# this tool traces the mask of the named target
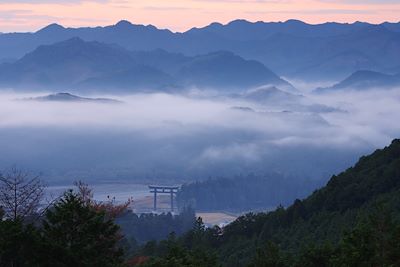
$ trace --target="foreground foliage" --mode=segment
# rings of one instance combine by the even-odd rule
[[[128,210],[116,219],[117,224],[121,227],[125,239],[128,243],[130,247],[130,251],[135,251],[139,246],[149,241],[159,241],[167,238],[170,233],[175,233],[178,237],[192,229],[195,221],[195,214],[194,210],[189,208],[180,212],[180,214],[174,215],[170,213],[154,214],[155,213],[137,214]]]
[[[289,208],[279,207],[271,213],[250,213],[240,217],[235,221],[222,229],[217,228],[209,229],[198,227],[201,231],[190,232],[177,240],[176,245],[187,251],[186,256],[197,250],[216,253],[218,263],[225,266],[400,266],[400,140],[394,140],[391,145],[366,157],[362,157],[356,165],[337,176],[333,176],[326,186],[316,191],[304,200],[296,200]],[[144,248],[141,254],[153,257],[166,264],[171,258],[161,242],[153,246],[151,253]]]
[[[275,211],[267,213],[249,213],[223,228],[215,227],[206,229],[200,217],[194,224],[193,228],[185,233],[171,233],[167,239],[159,241],[154,240],[135,248],[133,256],[126,260],[121,247],[123,239],[119,228],[114,221],[123,210],[124,206],[115,206],[110,203],[96,203],[91,200],[90,193],[85,185],[78,184],[78,194],[70,191],[49,208],[43,218],[32,222],[24,213],[13,217],[9,211],[0,209],[0,266],[84,266],[117,266],[178,267],[182,266],[203,267],[219,266],[286,267],[381,266],[400,266],[400,140],[394,140],[390,146],[375,152],[367,157],[362,157],[356,165],[337,176],[333,176],[326,186],[316,191],[304,200],[297,200],[287,208],[280,206]],[[155,224],[148,229],[156,229],[157,222],[175,222],[174,228],[187,227],[192,221],[193,213],[189,211],[186,219],[173,218],[170,214],[159,216],[152,215],[140,217],[128,212],[124,222],[126,228],[141,226],[132,233],[142,241],[146,240],[138,234],[143,224]]]
[[[97,210],[93,207],[85,204],[84,200],[79,195],[69,191],[60,199],[55,204],[52,208],[48,210],[44,218],[34,224],[28,223],[19,218],[14,220],[8,219],[0,221],[0,265],[5,267],[10,266],[77,266],[122,266],[124,260],[123,255],[123,251],[117,245],[120,239],[119,228],[107,214],[106,212]]]

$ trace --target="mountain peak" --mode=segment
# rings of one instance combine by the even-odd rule
[[[56,31],[66,29],[63,26],[56,23],[53,23],[43,28],[38,31],[37,32],[37,33],[50,32],[50,33]]]
[[[302,25],[308,24],[300,20],[292,19],[290,19],[284,22],[287,24],[290,24],[295,25],[293,24]]]
[[[244,19],[237,19],[235,20],[234,20],[228,23],[227,25],[236,25],[234,24],[239,25],[248,24],[252,24],[252,23]]]
[[[210,24],[209,23],[208,27],[215,28],[219,28],[223,26],[224,25],[218,22],[214,22]]]
[[[125,27],[129,27],[133,26],[133,24],[127,20],[122,20],[118,22],[115,24],[115,26],[120,28]]]

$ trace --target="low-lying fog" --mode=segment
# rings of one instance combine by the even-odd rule
[[[158,93],[123,96],[94,96],[116,99],[123,103],[42,101],[26,100],[31,97],[47,95],[48,93],[33,94],[0,93],[0,168],[4,169],[14,164],[28,170],[39,172],[50,183],[68,183],[80,179],[93,183],[102,181],[155,182],[173,183],[211,177],[269,173],[278,172],[295,177],[326,180],[329,176],[353,164],[361,155],[388,144],[392,139],[400,136],[400,126],[398,119],[400,112],[400,90],[379,90],[364,92],[338,93],[326,95],[313,95],[307,92],[301,96],[268,91],[254,91],[241,95],[228,95],[224,96],[207,93],[192,92],[185,95],[174,95]]]

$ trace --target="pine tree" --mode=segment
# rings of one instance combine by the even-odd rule
[[[97,210],[71,191],[69,191],[56,203],[52,209],[47,212],[43,227],[43,233],[49,251],[48,255],[47,266],[101,266],[105,267],[112,266],[120,266],[123,261],[123,254],[122,249],[118,248],[117,243],[120,239],[119,232],[119,227],[114,223],[112,219],[107,217],[106,212]]]

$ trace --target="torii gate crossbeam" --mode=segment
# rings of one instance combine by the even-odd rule
[[[180,187],[178,186],[165,186],[151,185],[149,186],[150,192],[154,194],[154,200],[153,207],[155,212],[157,209],[157,194],[168,194],[170,195],[171,211],[174,211],[174,194],[176,195]]]

